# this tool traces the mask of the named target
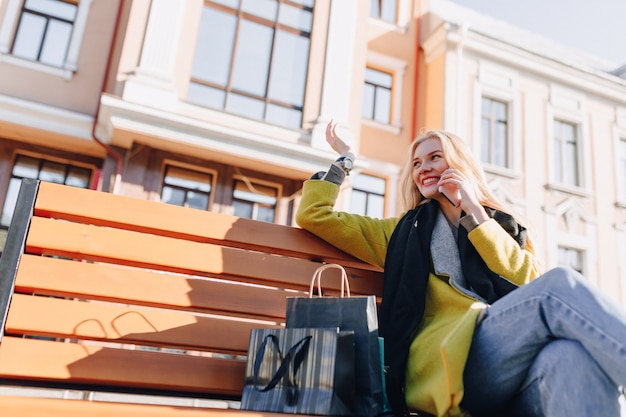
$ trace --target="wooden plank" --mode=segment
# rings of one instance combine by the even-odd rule
[[[245,361],[239,360],[156,352],[108,348],[71,343],[54,342],[5,336],[0,346],[0,378],[79,384],[87,386],[111,386],[175,391],[204,394],[241,395],[245,372]]]
[[[216,213],[186,208],[124,196],[42,182],[39,191],[35,207],[36,215],[127,229],[204,242],[223,241],[227,245],[272,252],[278,254],[301,257],[329,262],[337,262],[347,265],[380,271],[380,269],[363,263],[326,243],[308,232],[298,228],[268,223]]]
[[[190,407],[149,405],[145,404],[127,404],[91,401],[44,398],[36,398],[9,396],[0,397],[0,415],[7,417],[109,417],[113,416],[118,417],[285,417],[285,414],[229,409],[196,408]]]
[[[30,255],[24,255],[19,266],[16,283],[16,291],[24,293],[32,293],[63,297],[74,297],[165,308],[182,309],[210,313],[228,313],[248,317],[285,319],[285,296],[306,295],[302,292],[286,291],[266,287],[242,285],[238,283],[207,279],[186,275],[106,264],[81,262]]]
[[[84,259],[92,261],[119,263],[125,265],[205,276],[224,275],[231,277],[250,277],[250,282],[261,281],[290,283],[289,287],[298,283],[302,289],[307,288],[314,271],[319,264],[299,259],[196,242],[129,231],[43,218],[34,216],[26,244],[26,250],[30,253],[43,254]],[[373,271],[350,270],[351,286],[357,294],[382,294],[382,281],[379,274]],[[328,284],[329,288],[339,288],[339,279],[334,286],[329,279]],[[329,277],[333,274],[340,275],[335,271],[329,271]]]
[[[197,316],[192,314],[151,308],[129,307],[117,304],[99,303],[14,294],[6,324],[6,333],[16,335],[21,334],[60,338],[83,339],[172,348],[231,353],[246,355],[251,330],[255,328],[272,327],[280,327],[277,322],[263,322],[229,318],[224,316]]]

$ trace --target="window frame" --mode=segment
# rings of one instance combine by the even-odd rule
[[[237,182],[247,183],[248,181],[254,187],[255,184],[263,187],[275,189],[276,191],[276,202],[274,206],[274,217],[272,223],[276,223],[279,218],[280,220],[281,202],[283,195],[283,188],[282,184],[251,177],[240,173],[233,173],[231,180],[232,186],[230,196],[229,214],[234,214],[234,210],[233,201],[245,201],[234,197],[234,193],[236,189],[235,184]],[[253,202],[253,214],[258,203]],[[253,217],[254,221],[258,219]],[[244,200],[250,202],[252,201],[246,200]]]
[[[586,268],[586,252],[584,249],[576,247],[569,245],[561,245],[561,244],[557,246],[557,261],[559,266],[564,267],[568,267],[577,271],[586,277],[587,266]],[[576,254],[577,261],[579,261],[579,265],[574,267],[571,263],[563,264],[561,261],[561,254],[565,251],[569,258],[572,254]]]
[[[546,138],[545,142],[548,168],[548,189],[556,190],[583,197],[588,197],[592,195],[592,191],[589,187],[591,182],[590,169],[591,165],[590,152],[586,152],[590,147],[590,136],[586,113],[585,96],[579,93],[556,85],[551,85],[550,100],[547,109]],[[556,159],[554,143],[555,137],[554,127],[556,120],[574,125],[577,143],[576,155],[577,159],[577,170],[579,177],[579,185],[576,186],[557,181],[555,170],[556,166]]]
[[[77,4],[77,10],[73,25],[72,32],[66,53],[64,64],[60,67],[53,66],[36,61],[34,61],[12,55],[11,51],[14,43],[22,13],[22,9],[23,5],[26,0],[8,0],[4,17],[0,26],[0,62],[5,62],[14,65],[61,77],[67,80],[71,79],[78,68],[78,60],[81,47],[87,25],[87,21],[89,13],[93,0],[76,0]],[[75,2],[72,0],[68,2]]]
[[[408,66],[407,62],[390,56],[373,51],[368,51],[367,54],[365,68],[369,68],[373,70],[392,75],[389,123],[384,123],[371,119],[363,117],[361,111],[361,122],[380,129],[388,130],[395,134],[399,134],[402,129],[402,123],[401,116],[403,93],[403,82],[405,73]],[[363,84],[365,84],[365,69],[363,75],[364,75]]]
[[[19,157],[24,157],[39,160],[39,163],[48,162],[59,164],[68,167],[74,167],[84,169],[90,171],[87,187],[84,189],[93,189],[96,176],[97,167],[87,163],[82,163],[78,161],[46,155],[41,153],[25,151],[20,149],[13,153],[8,168],[5,193],[3,197],[2,204],[0,208],[0,217],[4,212],[8,196],[10,183],[13,178],[33,178],[31,177],[19,177],[14,175],[15,165]],[[0,224],[0,231],[4,231],[8,230],[9,225],[3,226],[5,225]],[[1,254],[4,244],[3,242],[0,246],[0,252]],[[67,174],[65,178],[67,181]],[[11,213],[12,218],[13,213]]]
[[[227,80],[224,85],[195,77],[191,68],[189,75],[187,92],[184,99],[188,104],[204,108],[220,111],[237,116],[289,129],[300,130],[305,123],[304,116],[305,112],[308,74],[308,67],[310,63],[312,36],[315,7],[309,7],[303,4],[287,0],[277,0],[278,7],[284,4],[311,12],[311,25],[309,32],[282,24],[278,20],[270,21],[260,16],[243,11],[240,6],[236,9],[216,3],[203,2],[202,10],[207,7],[234,16],[236,20],[236,26],[233,41],[233,50],[227,69],[228,73]],[[238,67],[235,63],[235,58],[240,32],[239,27],[243,20],[272,29],[271,43],[268,60],[267,76],[263,95],[258,95],[233,87],[233,79]],[[275,51],[277,35],[278,32],[288,33],[308,40],[309,50],[306,56],[306,63],[304,67],[301,105],[290,103],[270,96],[269,92],[273,75],[272,71],[273,59],[277,56]],[[216,107],[190,100],[189,90],[192,85],[211,88],[224,94],[224,101],[221,106]],[[253,100],[263,104],[262,117],[258,118],[248,115],[236,113],[228,109],[228,99],[237,96]],[[272,122],[268,112],[271,106],[290,111],[295,109],[300,115],[300,122],[298,126],[283,125]],[[192,61],[195,61],[197,44],[197,40],[192,55]],[[201,24],[200,22],[197,29],[200,30]]]
[[[209,199],[206,211],[213,211],[217,184],[218,180],[218,174],[217,170],[204,168],[203,167],[187,164],[169,159],[164,159],[162,162],[159,184],[158,195],[159,202],[162,202],[162,197],[166,172],[168,167],[173,167],[180,169],[206,174],[211,176],[211,190],[209,193]]]
[[[350,202],[350,212],[372,217],[385,218],[387,211],[387,196],[389,189],[389,182],[386,178],[376,175],[372,175],[362,172],[357,173],[351,181]],[[372,191],[365,190],[357,187],[355,179],[362,176],[382,180],[384,183],[384,190],[382,194]],[[368,211],[370,200],[370,196],[375,196],[382,197],[382,216],[375,216],[370,212]],[[354,198],[356,193],[361,193],[365,195],[365,210],[356,212],[354,205]]]
[[[371,2],[367,3],[368,11],[368,15],[370,22],[401,33],[407,33],[409,22],[411,19],[411,9],[412,5],[410,0],[395,0],[396,4],[396,17],[394,21],[383,20],[382,18],[371,15]]]
[[[480,61],[479,72],[474,87],[474,123],[473,136],[478,139],[473,141],[473,150],[476,155],[482,155],[482,98],[486,97],[507,104],[507,157],[508,166],[504,167],[481,161],[486,172],[511,179],[518,179],[523,177],[521,127],[521,102],[520,93],[517,89],[517,73],[506,68],[500,67],[490,62]]]

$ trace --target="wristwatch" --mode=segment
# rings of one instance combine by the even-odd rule
[[[354,163],[354,162],[350,155],[346,156],[342,156],[338,158],[335,162],[338,163],[343,170],[346,174],[347,175],[349,175],[351,170],[353,169]]]

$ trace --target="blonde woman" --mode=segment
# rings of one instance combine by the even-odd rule
[[[412,143],[402,183],[405,211],[399,218],[378,219],[335,211],[334,206],[340,185],[353,163],[354,157],[346,143],[337,135],[335,122],[331,121],[326,128],[326,140],[340,156],[326,172],[318,173],[305,183],[296,219],[299,225],[339,248],[365,261],[384,268],[383,296],[379,319],[380,332],[385,340],[385,361],[388,395],[395,415],[408,415],[411,411],[438,416],[563,416],[582,415],[610,417],[619,415],[618,386],[626,384],[626,315],[587,283],[574,270],[557,268],[542,275],[526,228],[489,192],[482,169],[462,140],[451,133],[436,130],[425,133]]]

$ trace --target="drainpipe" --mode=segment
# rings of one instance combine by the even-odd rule
[[[111,147],[100,140],[96,135],[96,131],[101,103],[101,96],[105,93],[107,82],[111,68],[113,53],[117,40],[121,17],[124,6],[125,0],[119,0],[119,5],[116,16],[112,40],[109,50],[101,88],[100,90],[91,133],[93,140],[107,151],[106,152],[116,160],[116,164],[115,175],[113,181],[113,187],[109,186],[109,192],[118,195],[121,183],[121,175],[123,163],[122,156]]]

